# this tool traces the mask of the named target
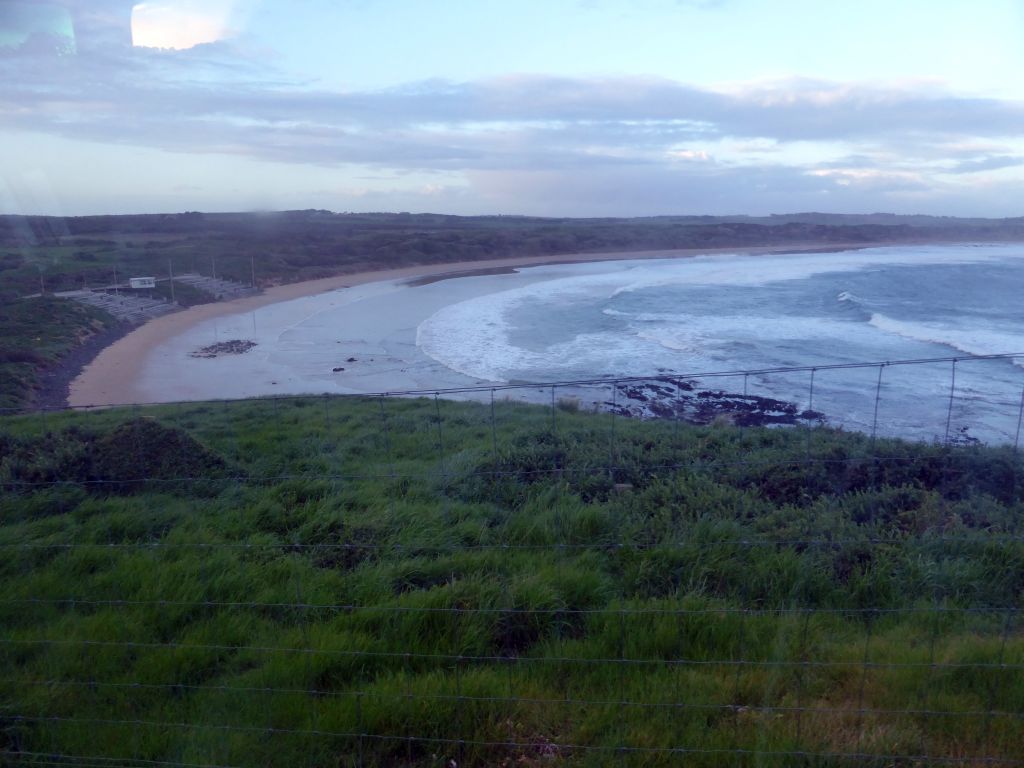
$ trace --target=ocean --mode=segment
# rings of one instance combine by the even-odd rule
[[[953,435],[1003,443],[1016,441],[1024,375],[1024,244],[889,247],[830,253],[736,256],[563,265],[525,270],[540,280],[503,290],[495,277],[494,290],[443,307],[418,325],[416,340],[419,350],[449,369],[477,381],[557,381],[598,377],[688,375],[702,372],[822,366],[960,356],[952,382],[952,363],[885,367],[879,386],[879,368],[816,370],[812,390],[809,372],[712,379],[703,385],[734,392],[742,390],[816,408],[834,425],[920,439],[945,439],[948,424]],[[1018,360],[970,360],[971,356],[1022,352]]]
[[[422,285],[395,278],[269,304],[250,311],[201,321],[158,343],[146,353],[131,396],[151,402],[300,394],[356,394],[482,387],[481,397],[499,385],[617,377],[696,379],[697,390],[770,398],[822,413],[831,426],[923,440],[976,439],[991,443],[1016,442],[1024,382],[1024,244],[887,247],[835,252],[636,259],[521,268],[513,273],[456,277]],[[556,394],[579,398],[585,407],[599,407],[622,394],[605,384],[575,391],[561,387]],[[243,355],[196,356],[206,345],[227,340],[251,340],[255,345]],[[829,366],[952,357],[959,362],[838,369]],[[550,388],[526,387],[501,390],[501,396],[551,402]],[[814,367],[819,370],[708,377],[700,373]],[[981,360],[977,355],[1021,354],[1017,359]]]

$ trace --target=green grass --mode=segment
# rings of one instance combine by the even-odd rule
[[[1024,642],[1017,618],[1024,578],[1018,458],[1008,449],[917,445],[826,430],[744,430],[647,422],[500,402],[490,405],[432,401],[301,398],[16,417],[0,421],[0,659],[0,749],[217,765],[619,765],[912,765],[911,755],[1023,760]],[[855,760],[837,753],[896,756]]]
[[[0,409],[21,407],[30,399],[44,369],[60,360],[69,350],[90,336],[110,326],[115,320],[103,311],[68,301],[47,297],[0,303]]]

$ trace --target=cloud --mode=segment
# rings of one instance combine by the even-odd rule
[[[136,46],[183,50],[205,43],[215,42],[229,36],[230,22],[237,3],[232,0],[151,0],[136,5],[132,12],[132,42]]]
[[[80,53],[89,55],[109,50],[126,49],[131,46],[131,13],[136,0],[64,0],[64,4],[72,15],[76,44]]]
[[[1017,157],[1005,155],[996,155],[976,159],[960,161],[952,168],[947,171],[948,173],[959,174],[976,173],[1024,165],[1024,157]]]
[[[587,200],[603,210],[619,205],[641,213],[645,205],[739,210],[793,210],[835,200],[879,209],[879,200],[914,195],[949,200],[965,189],[941,180],[943,174],[966,176],[1024,164],[1013,148],[1024,144],[1024,103],[952,94],[933,83],[837,83],[803,79],[750,84],[728,90],[714,90],[659,78],[573,78],[519,74],[472,82],[428,80],[377,91],[328,91],[271,69],[264,57],[223,39],[178,52],[111,45],[71,59],[26,51],[0,58],[0,128],[189,153],[218,153],[293,164],[372,167],[396,173],[461,173],[497,204],[512,204],[509,192],[520,188],[523,199],[560,201]],[[423,197],[443,197],[443,188]]]
[[[231,83],[208,80],[211,72],[227,67],[216,58],[157,57],[103,63],[69,71],[67,67],[6,78],[0,89],[0,103],[21,127],[87,135],[99,139],[166,143],[177,150],[188,144],[201,151],[215,134],[252,152],[299,162],[373,161],[398,153],[402,162],[469,162],[475,158],[498,164],[546,146],[562,154],[600,147],[665,147],[690,140],[732,137],[780,142],[929,139],[1017,136],[1024,134],[1024,106],[1006,101],[934,96],[823,84],[812,90],[797,86],[782,99],[777,88],[728,95],[669,81],[634,78],[582,80],[520,76],[468,83],[426,81],[384,91],[336,93],[235,78]]]
[[[836,184],[843,187],[855,186],[867,190],[889,192],[927,189],[928,185],[920,173],[895,170],[861,167],[847,167],[842,168],[815,169],[807,172],[810,176],[832,180]]]

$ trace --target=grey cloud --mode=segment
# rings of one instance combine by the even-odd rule
[[[979,150],[955,149],[983,139],[993,147],[1006,138],[1024,138],[1024,105],[1018,102],[962,97],[944,92],[803,81],[771,84],[726,94],[656,77],[587,79],[540,76],[512,76],[477,82],[424,81],[381,91],[331,92],[269,68],[259,55],[223,41],[176,53],[111,45],[69,59],[25,53],[0,59],[0,127],[47,132],[80,139],[156,147],[173,151],[233,153],[284,162],[335,165],[362,164],[400,171],[461,171],[499,197],[520,183],[551,192],[552,199],[591,198],[599,188],[610,204],[660,206],[666,199],[703,208],[718,195],[722,205],[733,199],[736,210],[826,209],[832,200],[878,208],[878,196],[927,191],[914,169],[926,175],[935,159],[957,160],[954,173],[970,173],[1024,163],[1006,152],[978,158]],[[712,159],[696,162],[669,158],[668,151],[692,142],[726,138],[742,139],[847,141],[865,148],[837,162],[816,166],[837,175],[809,176],[805,169],[770,166],[724,167]],[[121,5],[111,2],[109,26],[116,29]],[[841,176],[843,169],[879,170],[874,174]]]
[[[970,160],[965,160],[958,163],[947,172],[957,174],[963,174],[980,172],[1024,165],[1024,158],[1005,155],[991,156]]]
[[[1024,105],[1004,101],[803,81],[726,94],[655,78],[581,79],[538,76],[515,76],[468,83],[425,81],[399,88],[369,92],[327,92],[289,81],[224,43],[178,53],[109,47],[101,54],[80,56],[72,61],[27,56],[3,61],[0,104],[40,130],[74,131],[76,105],[88,109],[88,121],[95,132],[107,128],[113,140],[121,140],[126,117],[160,135],[159,124],[170,122],[187,131],[194,120],[244,121],[301,130],[303,125],[330,128],[338,131],[417,132],[423,124],[457,126],[469,123],[520,123],[565,124],[548,130],[546,134],[566,139],[573,130],[611,142],[677,141],[700,137],[772,138],[779,141],[859,139],[900,136],[1018,136],[1024,133]]]

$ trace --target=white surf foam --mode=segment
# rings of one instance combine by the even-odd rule
[[[593,363],[593,375],[611,373],[608,362],[617,350],[633,354],[635,371],[644,362],[642,348],[637,348],[636,340],[654,342],[669,350],[699,353],[709,340],[742,333],[741,339],[760,332],[771,338],[803,338],[808,324],[782,318],[719,318],[719,327],[694,332],[677,330],[681,316],[650,313],[621,314],[621,310],[604,309],[606,315],[634,321],[678,326],[674,337],[654,329],[632,327],[632,333],[586,335],[539,352],[514,345],[509,338],[511,317],[528,302],[542,314],[546,307],[564,306],[567,302],[604,301],[622,294],[649,288],[677,285],[725,285],[750,287],[835,272],[850,272],[874,267],[974,263],[1024,257],[1020,247],[965,248],[957,246],[930,246],[909,248],[880,248],[838,253],[767,256],[704,256],[688,259],[615,262],[602,263],[600,273],[592,263],[582,272],[480,297],[446,306],[418,325],[417,344],[424,353],[453,370],[476,379],[498,382],[521,377],[524,370],[544,371],[550,377],[567,368],[581,369]],[[832,334],[838,341],[856,325],[839,322],[836,328],[815,319],[816,334]],[[589,342],[606,346],[595,350],[589,347]]]
[[[922,323],[898,320],[875,312],[868,323],[877,329],[919,342],[940,344],[971,355],[994,355],[1019,352],[1024,352],[1024,335],[1004,331],[956,328],[945,325]],[[1014,360],[1015,364],[1024,367],[1024,360]]]
[[[916,248],[877,248],[835,253],[807,253],[770,256],[702,256],[665,263],[641,262],[644,266],[618,274],[630,277],[610,294],[615,296],[649,288],[676,285],[725,285],[755,287],[783,281],[801,279],[822,273],[851,272],[878,266],[908,266],[938,264],[970,264],[1024,256],[1019,247],[997,246],[990,249],[969,249],[958,246],[929,246]]]

